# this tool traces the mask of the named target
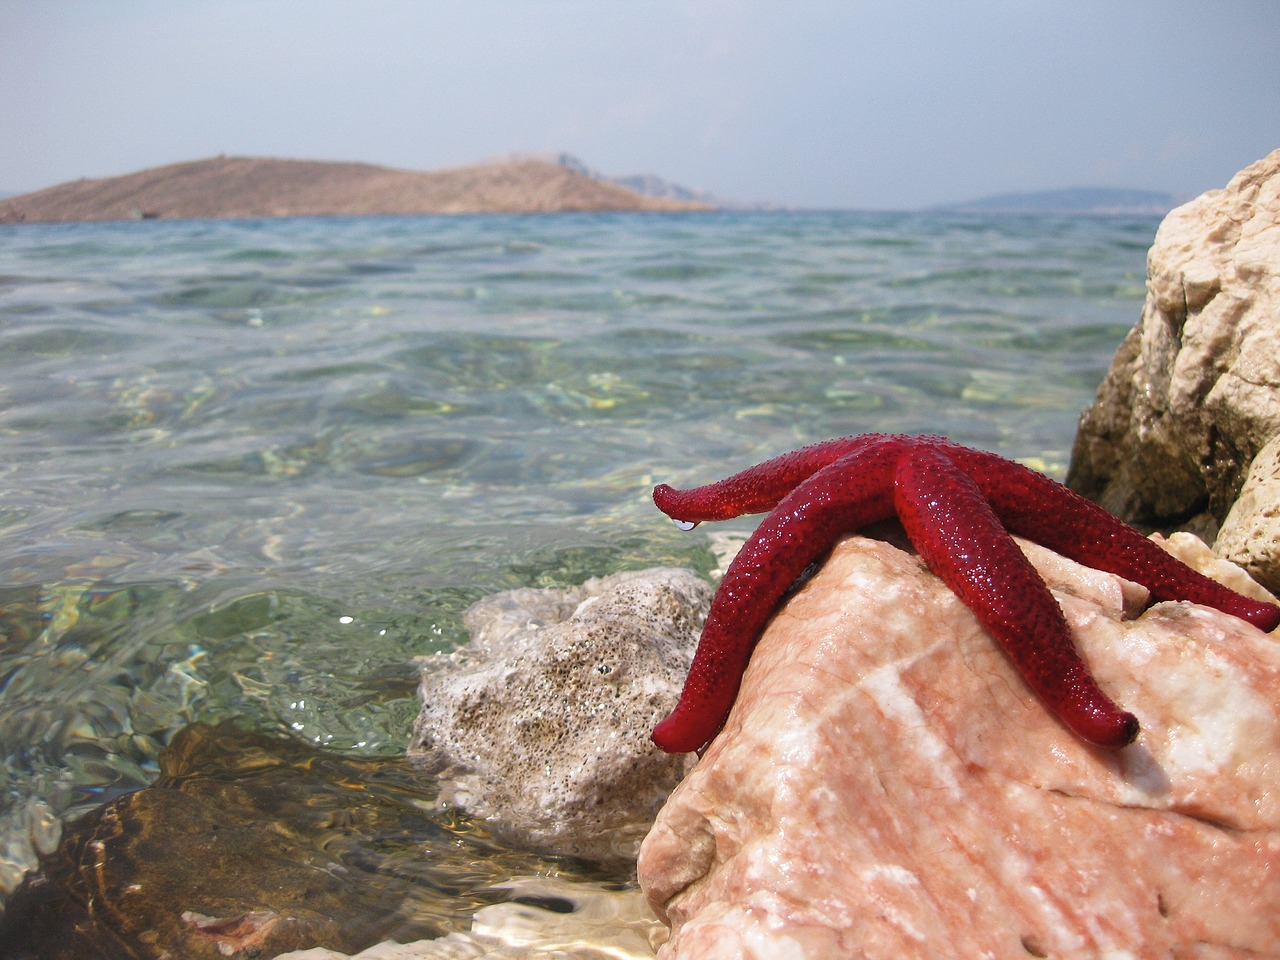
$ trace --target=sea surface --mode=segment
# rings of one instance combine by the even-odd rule
[[[653,483],[698,484],[810,441],[867,431],[936,432],[1063,476],[1078,420],[1140,308],[1155,218],[825,213],[486,216],[0,226],[0,893],[11,887],[60,822],[154,778],[156,753],[183,724],[242,716],[260,729],[288,731],[332,750],[372,756],[402,753],[417,709],[413,657],[466,642],[460,613],[482,595],[518,586],[557,586],[624,569],[671,563],[712,570],[707,527],[681,534],[649,501]]]

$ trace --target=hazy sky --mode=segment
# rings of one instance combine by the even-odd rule
[[[1164,190],[1188,197],[1225,183],[1235,171],[1280,146],[1280,1],[1139,2],[1071,0],[389,0],[0,0],[0,192],[25,191],[83,176],[96,177],[219,154],[358,160],[414,169],[459,165],[509,152],[570,152],[608,175],[648,172],[731,199],[810,207],[909,208],[1007,191],[1090,185]]]

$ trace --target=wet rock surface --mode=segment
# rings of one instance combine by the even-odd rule
[[[455,932],[437,939],[407,943],[384,942],[353,955],[321,948],[280,955],[280,960],[511,960],[652,960],[658,945],[666,940],[666,928],[655,918],[639,890],[561,881],[551,877],[517,878],[502,887],[514,899],[478,910],[469,932]]]
[[[476,603],[464,616],[472,641],[456,652],[423,660],[422,707],[409,752],[414,761],[441,778],[441,803],[483,818],[500,837],[551,853],[629,864],[666,797],[692,765],[692,757],[664,755],[649,740],[650,729],[675,705],[714,588],[688,570],[658,569],[615,574],[566,589],[523,589],[498,594]]]
[[[161,775],[153,785],[116,799],[65,828],[61,843],[10,897],[0,927],[0,957],[51,960],[90,958],[184,958],[271,957],[283,951],[322,947],[352,954],[383,941],[423,940],[470,929],[475,911],[518,896],[503,886],[511,877],[552,873],[566,879],[626,879],[503,847],[480,826],[455,815],[430,812],[435,789],[402,758],[364,759],[325,754],[300,741],[251,732],[231,723],[216,728],[195,724],[178,733],[160,758]]]

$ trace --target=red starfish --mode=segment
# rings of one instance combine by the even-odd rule
[[[1187,600],[1215,608],[1270,631],[1280,624],[1280,607],[1246,598],[1194,571],[1100,507],[1041,474],[993,454],[965,448],[938,436],[867,435],[830,440],[781,456],[709,485],[680,492],[663,483],[653,490],[655,504],[684,528],[750,513],[769,512],[730,565],[714,599],[679,702],[671,715],[653,730],[653,741],[668,753],[701,749],[716,735],[728,715],[756,640],[781,599],[810,564],[822,558],[841,535],[896,515],[927,566],[945,582],[995,636],[1033,691],[1080,739],[1114,749],[1131,743],[1140,731],[1137,717],[1121,710],[1099,688],[1075,650],[1063,614],[1049,590],[1009,535],[1018,534],[1083,563],[1145,585],[1156,600]]]

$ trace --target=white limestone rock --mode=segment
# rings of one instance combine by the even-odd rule
[[[1240,493],[1224,520],[1214,545],[1214,551],[1224,558],[1254,572],[1274,589],[1280,590],[1280,435],[1270,440],[1253,460]]]
[[[1279,510],[1273,466],[1252,467],[1266,446],[1280,436],[1280,153],[1279,149],[1236,175],[1224,189],[1211,191],[1171,212],[1161,224],[1148,257],[1148,292],[1141,319],[1122,344],[1092,406],[1083,414],[1066,483],[1127,521],[1156,530],[1188,529],[1211,541],[1223,526],[1218,552],[1240,563],[1264,586],[1280,591],[1280,551],[1275,536]],[[1251,470],[1261,476],[1251,483],[1249,500],[1233,508]]]

